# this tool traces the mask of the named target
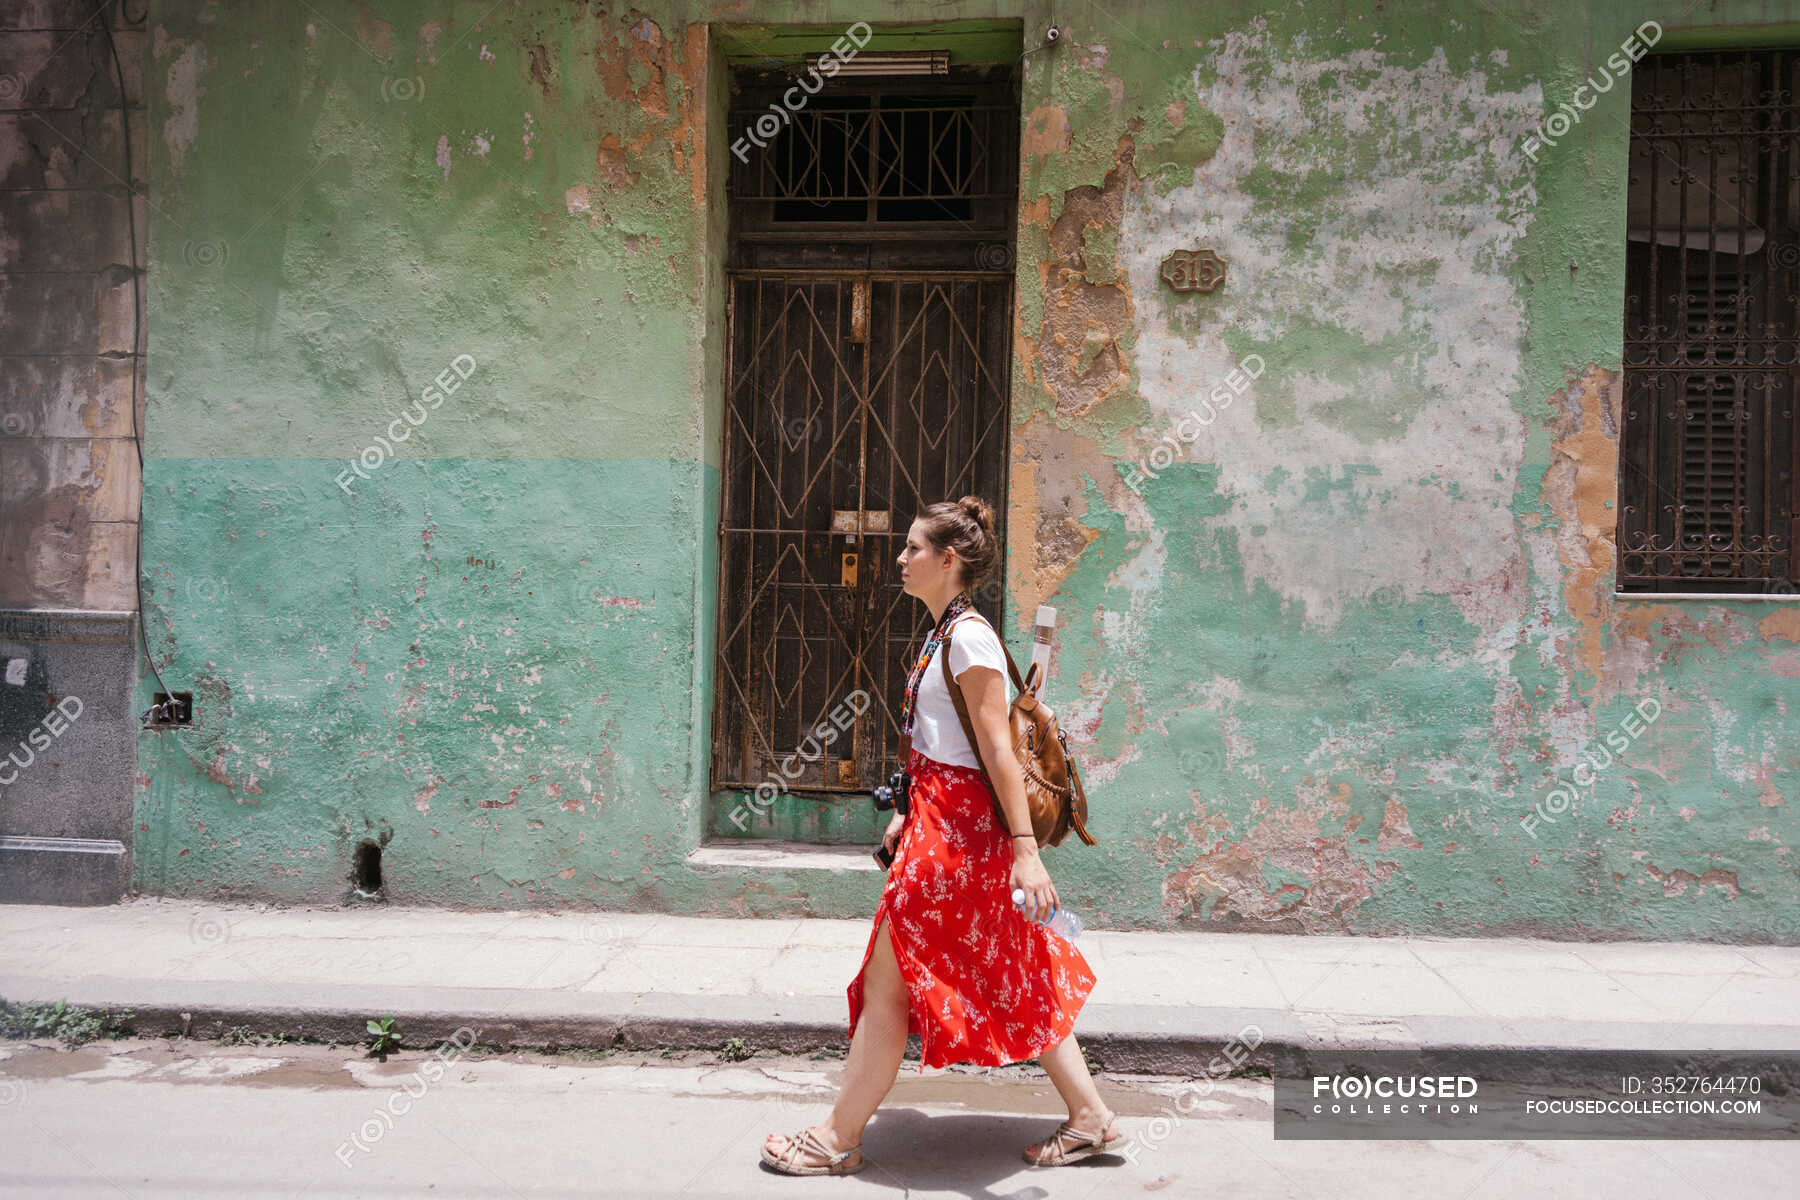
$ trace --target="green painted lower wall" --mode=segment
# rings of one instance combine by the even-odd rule
[[[347,889],[355,844],[368,837],[383,843],[385,889],[396,899],[477,905],[661,897],[645,876],[682,857],[698,835],[705,769],[693,760],[692,664],[697,588],[692,538],[679,545],[671,531],[696,528],[716,500],[717,472],[695,463],[638,460],[388,461],[346,499],[334,481],[343,464],[331,460],[153,459],[147,472],[146,611],[164,679],[195,694],[196,728],[142,734],[136,886],[156,893],[242,893],[288,900],[336,899]]]
[[[151,45],[149,453],[144,488],[146,614],[165,679],[197,696],[199,728],[140,736],[136,886],[147,892],[332,903],[345,895],[355,843],[385,838],[385,883],[396,900],[503,908],[566,904],[714,914],[866,916],[880,888],[876,874],[694,865],[701,841],[739,837],[707,785],[722,421],[725,54],[793,46],[792,27],[964,21],[973,38],[1022,23],[1019,239],[1005,611],[1013,622],[1046,602],[1063,614],[1050,697],[1081,756],[1099,842],[1045,853],[1060,892],[1092,925],[1800,942],[1800,607],[1791,601],[1644,601],[1613,596],[1628,87],[1613,86],[1561,142],[1527,156],[1520,145],[1644,20],[1624,3],[1337,6],[1123,4],[1073,13],[1031,5],[786,3],[727,7],[321,3],[319,11],[160,4]],[[335,481],[461,351],[479,372],[348,493]],[[794,800],[752,833],[873,842],[868,807]],[[1669,44],[1797,39],[1750,3],[1670,22]],[[1231,264],[1218,293],[1180,296],[1158,278],[1164,256],[1202,245]],[[1166,451],[1178,422],[1252,354],[1264,369],[1199,436]]]

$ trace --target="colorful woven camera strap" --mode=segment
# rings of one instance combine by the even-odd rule
[[[972,602],[966,592],[959,592],[947,605],[936,626],[925,642],[921,656],[909,674],[904,697],[901,724],[902,732],[910,736],[917,692],[923,678],[925,669],[949,625],[958,617],[972,608]]]

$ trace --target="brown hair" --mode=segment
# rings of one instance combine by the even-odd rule
[[[928,506],[915,518],[923,523],[925,536],[934,551],[953,550],[962,560],[962,586],[970,590],[983,582],[997,565],[998,548],[994,530],[995,511],[985,499],[974,495],[966,495],[955,501],[941,501]]]

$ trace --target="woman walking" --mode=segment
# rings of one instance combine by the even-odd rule
[[[894,853],[858,975],[848,986],[851,1040],[841,1091],[826,1121],[791,1135],[770,1135],[762,1148],[762,1161],[788,1174],[847,1174],[863,1168],[862,1130],[894,1083],[909,1033],[920,1034],[922,1070],[961,1061],[992,1066],[1037,1058],[1068,1108],[1069,1117],[1051,1136],[1023,1150],[1032,1165],[1059,1165],[1102,1152],[1124,1140],[1094,1085],[1071,1028],[1096,979],[1078,948],[1042,924],[1058,898],[1037,850],[1019,762],[1010,744],[1006,658],[998,635],[974,608],[967,592],[992,573],[998,556],[991,505],[976,496],[931,504],[912,523],[899,561],[904,591],[927,604],[936,624],[906,684],[901,727],[912,734],[910,812],[891,821],[883,841]],[[941,641],[953,624],[949,666],[964,696],[981,754],[969,745],[938,665]],[[984,758],[1007,821],[999,823],[980,766]],[[1025,892],[1024,913],[1011,900],[1015,888]]]

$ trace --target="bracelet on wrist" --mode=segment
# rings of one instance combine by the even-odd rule
[[[1026,833],[1016,833],[1012,835],[1013,838],[1028,837],[1035,837],[1035,833],[1028,832]]]

